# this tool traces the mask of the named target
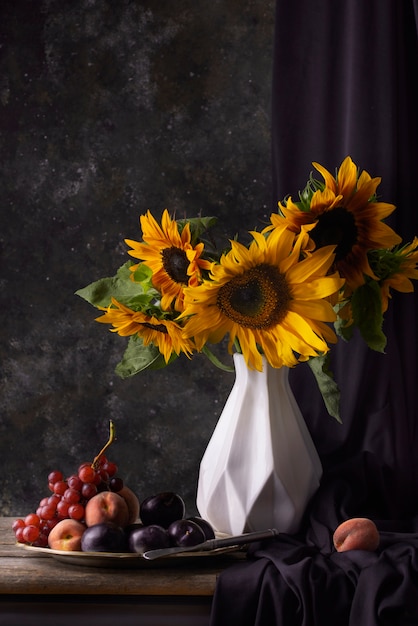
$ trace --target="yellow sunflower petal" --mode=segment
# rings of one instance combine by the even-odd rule
[[[185,288],[184,311],[180,317],[188,319],[184,332],[184,337],[193,337],[198,349],[208,340],[219,341],[228,333],[230,346],[237,339],[248,366],[257,368],[261,366],[260,354],[268,352],[270,361],[278,367],[284,365],[293,366],[298,359],[313,356],[327,351],[327,344],[322,333],[322,323],[336,319],[331,305],[321,294],[334,295],[344,282],[335,274],[331,276],[326,275],[333,256],[329,249],[319,250],[309,257],[309,261],[300,260],[299,245],[306,233],[301,234],[294,249],[291,244],[295,242],[295,233],[284,228],[270,231],[267,237],[258,233],[253,233],[253,240],[248,247],[236,242],[232,245],[231,251],[221,257],[220,262],[212,268],[213,281],[205,281],[196,288],[191,287]],[[309,290],[315,295],[313,304],[304,306]],[[334,339],[332,333],[326,330],[326,336]],[[299,300],[294,295],[304,294]],[[320,287],[321,279],[325,285]]]
[[[334,322],[336,319],[336,315],[334,309],[328,302],[319,300],[307,300],[305,301],[292,301],[291,305],[291,310],[297,313],[302,317],[316,320],[320,320],[330,322]]]
[[[373,233],[374,237],[373,248],[390,248],[401,243],[402,239],[394,230],[387,225],[381,222],[377,222]]]
[[[357,180],[357,168],[353,161],[352,161],[351,157],[346,157],[340,166],[337,175],[337,186],[339,193],[344,196],[350,196],[356,188]]]
[[[326,298],[339,291],[344,286],[344,279],[341,279],[338,273],[326,276],[325,276],[309,281],[309,283],[293,284],[292,287],[292,297],[297,300],[306,300]]]
[[[179,312],[183,310],[184,288],[188,285],[196,286],[201,283],[203,270],[209,271],[213,264],[202,258],[205,246],[200,241],[196,246],[192,246],[191,241],[190,226],[187,222],[180,235],[177,222],[171,218],[167,209],[165,209],[161,219],[161,227],[149,211],[140,218],[143,234],[143,243],[126,238],[125,242],[133,248],[127,252],[132,256],[141,260],[153,273],[152,279],[153,285],[162,295],[162,305],[165,310],[174,309]],[[131,270],[133,274],[137,266],[132,266]]]
[[[286,317],[286,321],[283,325],[289,325],[295,332],[295,336],[297,335],[303,342],[302,348],[298,350],[301,354],[305,354],[307,352],[307,348],[312,350],[312,348],[318,352],[325,351],[328,349],[325,341],[316,335],[306,318],[293,311],[289,310]],[[289,332],[289,337],[291,337],[291,333]]]
[[[299,283],[307,280],[312,276],[323,275],[328,271],[335,257],[334,250],[336,246],[326,246],[314,252],[308,257],[290,267],[288,271],[289,278],[295,283]]]
[[[108,323],[112,325],[111,332],[116,332],[121,336],[127,336],[136,335],[141,337],[145,346],[153,344],[158,348],[167,364],[174,352],[178,355],[182,352],[190,358],[194,348],[192,342],[187,338],[183,337],[183,328],[175,322],[170,320],[161,319],[133,310],[112,298],[112,304],[106,309],[101,309],[106,311],[104,315],[100,316],[96,321],[103,323]]]

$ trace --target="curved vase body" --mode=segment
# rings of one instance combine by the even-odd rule
[[[197,492],[197,507],[201,516],[210,522],[217,531],[233,535],[256,530],[275,528],[281,532],[292,533],[297,531],[309,500],[318,488],[322,472],[321,463],[288,381],[288,368],[274,369],[263,358],[263,372],[248,369],[242,355],[234,354],[236,374],[235,382],[201,462]]]

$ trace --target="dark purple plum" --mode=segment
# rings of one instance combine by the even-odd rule
[[[212,527],[208,521],[198,516],[193,516],[188,518],[186,518],[198,524],[204,532],[206,541],[207,540],[214,539],[215,535],[214,531]]]
[[[180,519],[175,521],[168,527],[167,532],[173,545],[181,547],[193,546],[204,542],[206,538],[203,529],[195,522],[189,519]]]
[[[166,529],[161,526],[153,524],[155,525],[143,526],[139,526],[131,530],[128,539],[128,548],[130,552],[143,553],[147,551],[162,548],[170,547],[170,540]]]
[[[123,479],[117,476],[115,476],[110,479],[109,484],[109,489],[112,491],[117,492],[121,491],[124,486]]]
[[[83,533],[81,541],[81,550],[88,552],[123,552],[127,551],[127,542],[124,530],[120,527],[109,522],[105,522],[89,526]]]
[[[163,527],[168,528],[172,522],[184,518],[185,514],[185,504],[181,496],[173,492],[166,491],[146,498],[141,502],[139,516],[144,525],[150,525],[155,524]]]

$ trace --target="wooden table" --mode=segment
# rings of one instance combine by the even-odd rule
[[[93,567],[63,563],[45,554],[40,554],[16,545],[11,526],[14,518],[0,518],[0,626],[69,626],[97,626],[162,626],[176,624],[180,626],[206,626],[209,622],[211,604],[217,578],[221,571],[245,557],[242,552],[217,557],[181,560],[176,558],[176,564],[160,566],[155,562],[152,566],[132,569]]]

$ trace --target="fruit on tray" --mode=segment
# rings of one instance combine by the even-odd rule
[[[85,508],[86,516],[82,522],[69,518],[58,520],[48,533],[47,542],[48,547],[58,550],[100,552],[132,552],[141,554],[149,550],[174,546],[185,547],[199,544],[215,536],[213,529],[207,521],[199,517],[185,517],[175,520],[166,528],[159,524],[144,524],[139,517],[135,523],[125,522],[129,519],[128,506],[120,495],[116,493],[103,491],[91,498],[87,503]],[[31,541],[22,541],[39,547],[38,540]],[[30,516],[35,514],[26,517],[28,521],[33,521]],[[19,520],[24,524],[24,520]]]
[[[126,486],[118,474],[118,466],[105,456],[105,452],[115,438],[114,426],[110,421],[110,435],[109,440],[92,462],[83,462],[75,473],[66,478],[60,470],[53,470],[48,476],[49,495],[41,499],[36,511],[14,521],[12,526],[16,539],[20,543],[59,550],[101,552],[121,552],[126,551],[142,553],[148,550],[173,546],[191,546],[213,538],[214,532],[209,522],[197,516],[186,518],[185,502],[179,494],[171,491],[160,492],[146,497],[141,502],[133,490]]]
[[[181,519],[175,521],[168,527],[167,532],[172,545],[183,547],[193,546],[205,542],[205,534],[202,528],[195,522],[189,519]]]
[[[147,526],[139,526],[130,530],[128,534],[128,547],[130,552],[143,553],[150,550],[169,547],[172,545],[166,529],[159,525],[155,524],[152,524]]]
[[[68,518],[60,521],[52,528],[48,536],[48,544],[51,549],[71,551],[77,551],[81,550],[81,541],[86,528],[84,524],[74,519]]]
[[[185,504],[181,496],[171,491],[166,491],[148,497],[143,500],[140,505],[140,509],[139,513],[142,523],[146,525],[155,524],[168,528],[172,522],[181,519],[185,516]]]
[[[118,508],[124,511],[119,513],[118,523],[126,524],[137,520],[139,509],[139,500],[135,493],[124,484],[122,479],[118,475],[118,466],[107,458],[105,452],[115,439],[115,432],[114,425],[110,421],[110,432],[109,439],[96,457],[90,462],[82,463],[74,473],[66,478],[60,470],[54,470],[49,473],[48,480],[49,495],[41,499],[36,510],[25,517],[16,519],[12,526],[17,541],[23,543],[41,547],[47,547],[49,534],[55,526],[63,520],[71,519],[86,525],[86,509],[89,502],[99,494],[113,494],[124,501]],[[95,516],[92,512],[91,524],[103,521],[98,514],[106,507],[103,501],[113,501],[117,498],[108,495],[101,500],[103,506],[97,506]],[[111,508],[109,503],[109,513]],[[92,507],[93,512],[96,507]]]
[[[198,516],[193,516],[188,518],[186,518],[196,523],[200,526],[203,531],[205,536],[205,540],[215,539],[215,534],[213,529],[210,523],[206,520]]]
[[[128,520],[128,524],[134,524],[139,517],[139,513],[140,503],[138,498],[136,494],[128,487],[125,484],[117,493],[122,496],[126,503],[128,508],[129,516]]]
[[[85,523],[88,527],[106,522],[110,522],[122,528],[129,524],[129,511],[128,506],[124,498],[117,493],[110,491],[102,491],[91,498],[87,503],[85,507]]]
[[[342,552],[352,550],[359,550],[374,551],[378,548],[380,541],[380,537],[379,532],[374,522],[368,518],[351,518],[340,524],[336,529],[333,535],[333,540],[334,546],[338,552]]]
[[[81,550],[88,552],[125,552],[128,550],[127,543],[127,539],[125,534],[123,528],[110,522],[103,522],[91,526],[85,529],[81,538]]]

